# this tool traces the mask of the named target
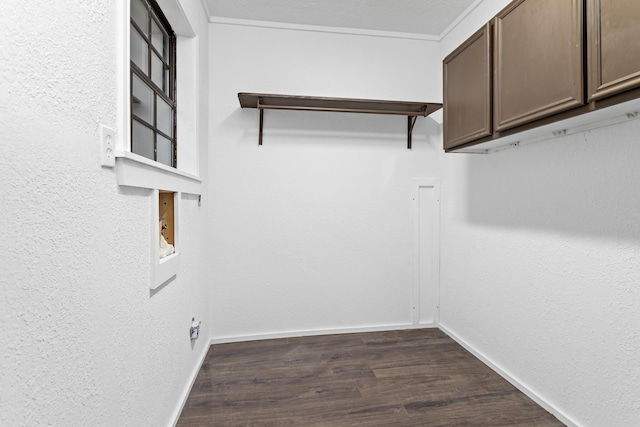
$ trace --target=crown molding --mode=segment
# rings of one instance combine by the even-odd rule
[[[438,36],[438,40],[441,40],[445,37],[452,31],[474,11],[484,0],[476,0],[469,6]]]
[[[423,34],[385,31],[337,27],[319,26],[266,21],[250,20],[232,18],[218,17],[209,15],[209,22],[216,24],[232,25],[279,29],[299,31],[328,33],[378,37],[406,39],[439,42],[441,38],[438,36]]]

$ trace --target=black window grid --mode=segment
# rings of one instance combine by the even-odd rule
[[[131,16],[130,22],[132,27],[143,39],[146,44],[147,54],[147,64],[148,74],[141,69],[131,59],[130,64],[130,74],[131,148],[132,152],[136,153],[135,142],[133,135],[133,121],[153,131],[153,144],[154,160],[158,159],[158,135],[171,141],[172,161],[171,167],[177,167],[176,109],[176,37],[168,21],[158,5],[154,0],[141,0],[147,9],[147,29],[142,29]],[[152,123],[149,123],[144,119],[134,114],[133,101],[133,78],[134,74],[144,82],[151,90],[153,94],[153,102]],[[157,109],[157,99],[158,95],[171,107],[172,123],[172,136],[160,130],[157,121],[158,116]],[[162,87],[158,86],[153,80],[152,62],[155,54],[162,62]],[[158,51],[151,38],[152,22],[156,23],[163,35],[163,52]]]

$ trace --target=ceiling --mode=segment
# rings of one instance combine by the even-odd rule
[[[271,22],[289,24],[356,29],[361,30],[394,32],[438,36],[476,0],[204,0],[212,19],[219,18]]]

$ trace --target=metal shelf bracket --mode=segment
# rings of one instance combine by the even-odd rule
[[[412,148],[412,133],[418,116],[408,116],[408,122],[407,143],[407,147],[410,151]]]

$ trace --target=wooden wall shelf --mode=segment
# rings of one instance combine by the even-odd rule
[[[408,149],[411,149],[412,131],[418,116],[427,116],[441,108],[443,104],[437,103],[409,102],[365,99],[318,97],[246,93],[240,92],[238,96],[241,108],[256,108],[260,110],[259,145],[262,145],[263,125],[264,121],[263,110],[270,109],[308,111],[343,112],[354,113],[396,115],[407,116],[408,122],[408,128],[407,137]]]

